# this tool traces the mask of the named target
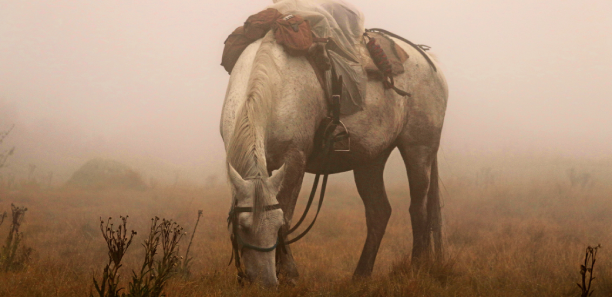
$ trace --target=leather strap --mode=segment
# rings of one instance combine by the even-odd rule
[[[234,213],[249,212],[253,212],[253,207],[237,207],[237,206],[233,208]],[[276,209],[281,209],[280,204],[276,203],[278,204],[268,205],[265,206],[265,211],[275,210]]]
[[[398,35],[383,29],[377,28],[373,28],[371,29],[367,29],[364,31],[369,32],[375,32],[385,34],[394,37],[403,41],[407,43],[421,53],[423,57],[427,60],[431,67],[437,72],[437,70],[433,62],[429,57],[423,50],[421,47],[402,37]]]

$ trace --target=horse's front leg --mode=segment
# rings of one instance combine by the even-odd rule
[[[391,207],[387,198],[383,179],[383,175],[385,164],[391,151],[387,151],[373,161],[355,168],[354,171],[355,182],[359,193],[363,201],[365,208],[367,231],[367,236],[360,259],[354,274],[354,278],[367,277],[371,275],[380,244],[385,232],[387,224],[391,214]]]
[[[284,161],[286,165],[286,171],[280,191],[276,197],[279,202],[284,213],[285,219],[285,224],[281,227],[283,236],[285,236],[284,241],[289,240],[286,236],[291,224],[294,211],[301,187],[305,171],[306,159],[302,152],[293,151],[285,156]],[[299,275],[299,273],[293,257],[290,246],[285,246],[285,251],[278,248],[276,250],[278,262],[279,280],[291,283],[295,283]]]

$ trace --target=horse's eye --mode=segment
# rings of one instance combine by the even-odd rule
[[[243,224],[239,224],[238,227],[239,230],[243,232],[249,232],[250,228],[247,226]]]

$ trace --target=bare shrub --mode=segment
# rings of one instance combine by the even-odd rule
[[[170,220],[162,219],[161,224],[158,224],[160,218],[156,217],[152,220],[149,236],[145,241],[143,245],[145,248],[145,259],[138,275],[133,271],[132,280],[129,285],[129,294],[126,296],[134,296],[153,297],[164,296],[163,289],[172,275],[180,261],[178,254],[178,245],[184,233],[182,227],[176,223]],[[160,243],[162,247],[162,251],[161,260],[154,260]]]
[[[200,219],[203,213],[203,210],[198,210],[198,214],[195,226],[194,227],[189,243],[186,250],[185,256],[182,260],[181,264],[179,266],[179,272],[184,278],[188,278],[190,275],[191,262],[192,258],[189,258],[189,253]]]
[[[584,189],[585,187],[589,186],[592,182],[592,177],[590,173],[584,172],[578,172],[575,168],[571,168],[567,170],[567,174],[572,188],[578,186],[579,186]]]
[[[141,174],[135,171],[128,166],[117,161],[102,159],[92,159],[79,168],[66,183],[67,186],[83,189],[92,190],[119,189],[146,190],[147,186],[143,180]]]
[[[2,225],[4,221],[7,216],[7,214],[8,213],[4,212],[3,213],[0,217],[0,226]]]
[[[94,286],[99,297],[115,297],[119,296],[126,297],[159,297],[164,296],[163,291],[164,287],[175,271],[180,260],[178,253],[178,245],[184,233],[181,226],[170,220],[155,218],[151,219],[151,225],[149,235],[143,244],[145,251],[145,258],[139,272],[132,271],[132,279],[128,285],[128,294],[120,293],[124,288],[119,287],[119,275],[118,270],[122,266],[121,262],[134,237],[137,233],[132,230],[128,238],[126,225],[127,217],[121,217],[122,222],[115,231],[110,217],[105,227],[102,219],[100,226],[109,251],[109,261],[105,268],[100,282],[93,278]],[[162,249],[161,259],[157,259],[158,251],[160,244]],[[94,296],[91,292],[90,296]]]
[[[5,151],[1,151],[0,154],[0,168],[6,167],[5,166],[7,161],[10,156],[14,154],[14,152],[15,148],[13,147],[10,149]],[[4,140],[10,133],[14,127],[14,125],[6,131],[0,132],[0,145],[2,144]]]
[[[591,288],[592,281],[596,278],[593,275],[593,271],[596,260],[597,251],[602,246],[598,245],[594,247],[588,246],[585,253],[584,264],[580,264],[581,283],[577,284],[581,291],[581,297],[587,297],[592,295],[594,291]]]
[[[103,275],[100,283],[98,283],[94,276],[93,280],[95,288],[100,297],[110,297],[125,296],[125,294],[120,296],[120,291],[124,289],[119,287],[119,278],[118,269],[122,266],[121,261],[126,252],[129,247],[136,232],[132,230],[128,238],[127,225],[127,217],[121,217],[122,222],[116,230],[113,227],[112,219],[110,216],[105,226],[103,221],[100,217],[100,229],[107,245],[109,259],[104,269]],[[89,296],[93,296],[91,292]]]
[[[13,204],[11,204],[12,216],[11,226],[4,245],[0,251],[0,269],[7,271],[18,271],[24,269],[30,261],[30,256],[32,252],[31,248],[22,245],[23,235],[19,230],[27,208],[23,207],[17,207]],[[0,225],[2,224],[7,216],[5,211],[0,221]]]

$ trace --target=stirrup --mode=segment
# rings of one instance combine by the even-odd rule
[[[326,128],[324,135],[330,135],[332,145],[331,150],[335,152],[351,152],[351,145],[350,134],[346,126],[342,121],[338,121],[339,124],[334,124],[331,122]],[[333,133],[337,127],[341,127],[342,131],[334,135],[327,134],[329,133]],[[334,131],[328,131],[333,126]],[[342,144],[347,143],[344,145]]]

